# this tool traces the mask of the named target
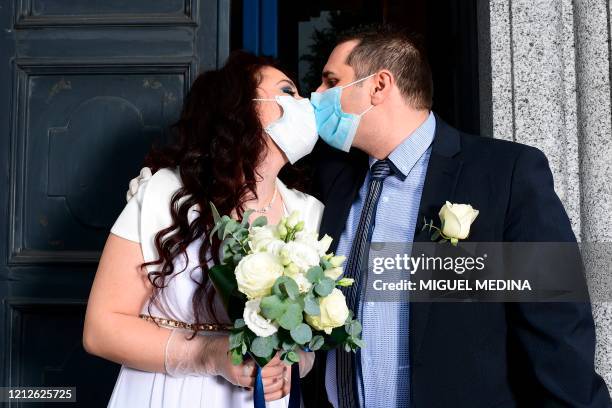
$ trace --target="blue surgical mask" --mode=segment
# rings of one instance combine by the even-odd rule
[[[312,92],[310,100],[314,108],[318,134],[325,142],[334,147],[343,151],[348,152],[351,146],[362,116],[374,107],[372,105],[363,112],[359,114],[346,113],[342,110],[341,103],[341,94],[343,89],[365,80],[375,75],[373,74],[343,86],[337,86],[329,89],[323,92]]]

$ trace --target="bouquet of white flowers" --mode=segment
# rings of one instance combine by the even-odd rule
[[[363,346],[360,322],[352,318],[353,314],[347,307],[344,295],[337,287],[348,286],[354,283],[352,279],[342,278],[342,267],[345,257],[327,253],[332,240],[327,234],[319,240],[318,233],[304,230],[304,222],[299,220],[299,213],[295,212],[284,218],[276,225],[268,225],[265,216],[258,217],[250,226],[248,221],[251,211],[246,211],[241,222],[235,220],[226,215],[221,216],[211,202],[215,225],[210,238],[216,234],[221,241],[219,257],[222,263],[211,268],[209,276],[221,298],[234,325],[229,340],[231,357],[234,364],[240,364],[245,356],[251,355],[261,368],[279,351],[281,360],[290,365],[299,361],[297,350],[312,351],[342,347],[349,352]]]

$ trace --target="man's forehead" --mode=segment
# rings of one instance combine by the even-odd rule
[[[357,44],[357,40],[352,40],[347,42],[342,43],[336,46],[330,55],[326,64],[323,70],[323,76],[338,75],[346,74],[352,72],[352,68],[346,64],[346,60],[348,56],[353,49]]]

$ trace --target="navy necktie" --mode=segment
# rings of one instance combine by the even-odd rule
[[[370,169],[370,181],[367,195],[364,201],[358,226],[353,239],[351,250],[346,263],[344,276],[355,280],[352,286],[342,288],[346,298],[348,307],[356,313],[358,312],[362,294],[367,276],[367,260],[368,250],[372,235],[375,219],[377,203],[380,197],[384,181],[393,171],[388,158],[374,162]],[[357,378],[355,369],[357,362],[357,354],[338,349],[336,355],[336,366],[338,400],[340,408],[353,408],[359,406],[359,399],[357,393]]]

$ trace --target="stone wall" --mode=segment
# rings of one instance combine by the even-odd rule
[[[479,6],[479,39],[481,83],[482,133],[535,146],[546,152],[554,177],[556,190],[566,208],[579,242],[612,242],[612,225],[609,221],[612,214],[612,116],[610,78],[611,68],[610,63],[611,3],[603,0],[483,0]],[[609,389],[612,389],[612,303],[594,302],[593,306],[597,329],[596,363],[598,372],[606,379]],[[612,293],[605,283],[604,274],[612,272],[597,265],[597,259],[586,259],[587,272],[594,276],[590,290],[593,297],[603,299],[605,291]]]

